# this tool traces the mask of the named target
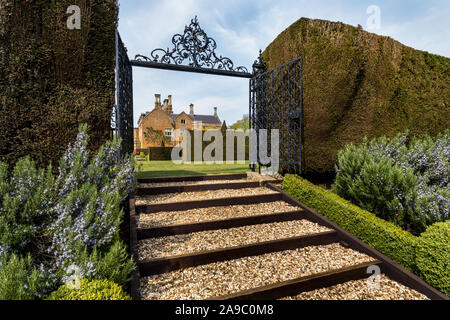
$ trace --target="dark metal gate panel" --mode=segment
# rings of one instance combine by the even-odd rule
[[[279,129],[279,154],[280,172],[302,174],[302,105],[303,101],[302,64],[302,58],[300,57],[275,68],[269,71],[257,73],[250,81],[250,101],[249,114],[250,128],[255,130],[258,138],[260,129],[267,129],[269,145],[267,149],[270,156],[270,130],[275,129]],[[253,147],[257,147],[257,162],[261,165],[259,154],[259,140],[253,142]]]
[[[127,52],[118,32],[116,30],[116,103],[113,110],[111,125],[113,134],[122,140],[121,148],[122,154],[132,153],[134,149],[134,139],[133,106],[132,72],[132,66],[128,57]]]

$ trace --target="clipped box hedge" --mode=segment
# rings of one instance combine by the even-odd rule
[[[433,286],[439,289],[447,295],[450,295],[450,221],[436,223],[428,227],[426,231],[418,238],[418,243],[416,249],[416,260],[417,266],[423,279]]]
[[[450,221],[435,224],[429,227],[420,237],[416,237],[391,223],[377,217],[373,214],[354,205],[348,201],[327,190],[315,185],[297,175],[287,174],[283,182],[283,190],[317,212],[404,267],[413,272],[446,295],[450,295]]]
[[[61,286],[48,297],[47,300],[131,300],[130,296],[123,291],[122,287],[115,283],[109,280],[104,279],[98,280],[89,280],[83,277],[80,281],[80,285],[79,289],[73,289],[69,288],[66,284]]]

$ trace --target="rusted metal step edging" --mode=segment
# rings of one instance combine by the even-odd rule
[[[175,270],[202,265],[215,262],[231,260],[249,256],[255,256],[273,252],[296,249],[316,245],[325,245],[337,242],[338,238],[336,231],[329,231],[325,232],[317,233],[301,236],[274,240],[249,244],[245,245],[197,252],[169,257],[158,258],[146,260],[139,263],[139,271],[141,276],[148,276],[168,272]]]
[[[336,230],[342,243],[355,250],[364,253],[381,261],[381,273],[386,274],[389,278],[415,290],[434,300],[450,300],[446,295],[431,286],[411,272],[407,270],[380,252],[366,244],[362,241],[315,211],[288,194],[284,192],[281,188],[269,183],[267,187],[282,194],[283,200],[293,205],[301,207],[305,212],[306,218],[311,221],[315,222],[332,229]]]
[[[136,264],[139,260],[137,241],[138,243],[137,236],[137,217],[135,207],[135,196],[133,192],[129,198],[129,217],[130,239],[129,244],[132,257]],[[140,276],[139,269],[137,268],[131,273],[131,298],[134,300],[140,300]]]
[[[227,174],[209,175],[187,176],[174,176],[164,177],[146,178],[142,178],[138,179],[138,183],[154,183],[175,182],[194,181],[217,180],[232,180],[247,179],[247,173],[243,173],[241,174]]]
[[[211,190],[230,189],[255,188],[260,187],[260,183],[255,181],[246,181],[244,182],[223,183],[211,184],[185,185],[174,186],[158,187],[139,187],[137,191],[137,196],[151,195],[172,193],[191,192],[207,191]]]
[[[238,292],[227,295],[219,296],[206,299],[209,300],[271,300],[278,299],[289,296],[294,296],[304,292],[335,285],[353,280],[357,280],[369,277],[366,271],[369,266],[380,265],[381,261],[376,260],[369,262],[363,263],[356,265],[314,274],[268,285]]]
[[[179,202],[160,203],[148,205],[140,205],[136,206],[136,214],[146,214],[164,211],[182,211],[191,209],[212,207],[217,206],[224,206],[241,205],[263,203],[272,202],[282,200],[283,196],[281,193],[272,193],[268,194],[235,197],[198,200]]]
[[[194,223],[173,225],[157,227],[137,229],[137,239],[140,240],[159,237],[177,235],[203,231],[233,228],[252,225],[299,220],[304,219],[303,211],[294,211],[270,214],[266,214],[251,216],[231,218],[230,219],[207,221]]]

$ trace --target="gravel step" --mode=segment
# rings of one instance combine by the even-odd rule
[[[243,173],[239,174],[217,174],[207,175],[175,176],[163,177],[143,178],[139,178],[137,182],[144,183],[152,183],[169,182],[192,181],[220,180],[246,179],[249,178],[247,173]]]
[[[426,296],[414,290],[388,278],[385,274],[381,274],[377,280],[378,281],[378,285],[368,279],[354,280],[333,286],[300,293],[295,296],[286,297],[279,300],[429,300]]]
[[[265,187],[258,187],[256,188],[230,189],[211,190],[196,192],[191,192],[175,193],[156,195],[151,195],[143,197],[136,197],[136,206],[143,205],[180,202],[187,201],[202,200],[223,198],[256,195],[273,194],[278,192]]]
[[[138,242],[139,255],[139,259],[142,260],[186,254],[195,252],[243,245],[260,242],[286,238],[323,232],[332,230],[307,220],[295,220],[291,221],[263,224],[244,226],[235,228],[204,231],[142,240]]]
[[[149,228],[174,225],[183,224],[212,221],[222,220],[241,217],[247,217],[268,214],[272,214],[278,212],[288,212],[301,210],[299,207],[293,206],[283,201],[276,201],[272,202],[246,205],[236,205],[225,207],[216,207],[200,208],[183,211],[172,211],[158,212],[150,214],[140,214],[138,218],[138,228]]]
[[[251,182],[251,180],[245,179],[236,179],[234,180],[213,180],[193,181],[189,181],[171,182],[149,183],[141,183],[139,184],[139,188],[151,188],[160,187],[181,186],[199,185],[214,184],[229,184],[245,182]]]
[[[281,251],[202,265],[141,278],[140,286],[142,299],[202,299],[224,295],[317,273],[340,268],[374,260],[374,259],[364,254],[342,246],[337,243],[324,246],[313,246],[291,250]]]

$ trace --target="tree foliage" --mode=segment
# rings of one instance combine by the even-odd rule
[[[243,119],[236,121],[232,126],[231,124],[231,129],[237,130],[240,129],[244,130],[244,131],[249,129],[249,119],[247,115],[243,117]]]

